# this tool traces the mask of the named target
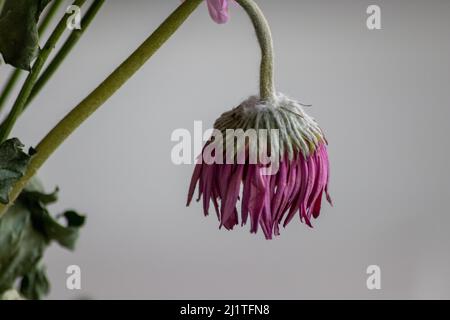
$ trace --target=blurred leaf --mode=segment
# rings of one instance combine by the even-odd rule
[[[1,297],[0,295],[0,300],[22,300],[24,299],[17,290],[13,289],[11,289],[2,293]]]
[[[66,218],[67,224],[70,227],[79,228],[83,226],[87,217],[83,216],[72,210],[62,213],[64,214],[62,215]]]
[[[37,266],[34,268],[23,277],[20,286],[20,291],[23,296],[29,298],[27,299],[32,299],[36,300],[48,294],[50,290],[50,286],[45,270],[44,266]]]
[[[28,154],[24,152],[22,143],[16,138],[7,140],[0,144],[0,203],[5,204],[9,203],[9,193],[14,184],[23,176],[31,158],[30,151]]]
[[[37,23],[42,12],[46,6],[51,0],[4,0],[3,9],[0,13],[0,52],[3,56],[5,62],[14,66],[14,67],[30,71],[32,61],[36,56],[39,50],[39,39]]]
[[[31,214],[23,204],[18,202],[11,207],[0,220],[0,293],[14,286],[16,279],[23,277],[33,270],[39,263],[45,249],[48,244],[47,240],[44,236],[34,229]]]
[[[73,211],[68,211],[60,215],[66,219],[66,226],[59,224],[48,212],[46,204],[56,201],[56,191],[50,194],[43,193],[40,184],[33,183],[22,192],[14,205],[0,219],[0,294],[13,287],[17,279],[22,279],[20,293],[29,299],[39,299],[49,291],[49,284],[43,268],[40,263],[46,248],[54,241],[69,249],[73,249],[79,233],[79,229],[84,223],[84,217]]]
[[[68,211],[60,215],[66,219],[66,226],[62,226],[51,216],[45,206],[56,201],[58,189],[56,189],[53,193],[47,194],[37,191],[25,191],[21,194],[20,199],[26,206],[32,215],[34,227],[38,230],[50,240],[55,240],[62,246],[73,251],[78,235],[79,228],[83,226],[85,218],[74,211]]]

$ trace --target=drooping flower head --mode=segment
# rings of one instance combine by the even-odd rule
[[[250,220],[250,231],[256,233],[260,227],[266,238],[271,239],[273,235],[279,235],[280,225],[286,226],[297,213],[302,221],[312,228],[311,219],[319,217],[323,193],[331,203],[328,191],[329,166],[326,141],[321,130],[314,119],[307,115],[300,104],[282,95],[278,95],[273,101],[267,102],[252,97],[232,110],[223,114],[215,123],[214,127],[218,132],[205,146],[194,171],[188,195],[188,206],[192,199],[197,185],[199,193],[198,200],[203,199],[203,208],[205,216],[209,214],[211,205],[213,205],[221,226],[229,230],[239,224],[244,225]],[[247,133],[243,142],[243,147],[233,140],[238,137],[237,132]],[[264,154],[272,160],[263,164],[260,154]],[[249,139],[253,128],[257,132],[254,140]],[[278,136],[269,134],[266,140],[263,136],[271,132],[279,132]],[[238,156],[239,150],[244,152],[242,156]],[[221,132],[223,140],[217,138]],[[269,165],[273,167],[267,171]]]
[[[191,201],[198,186],[198,201],[202,200],[204,214],[208,215],[213,205],[221,227],[231,230],[238,224],[245,225],[249,220],[251,233],[255,233],[261,228],[267,240],[280,233],[280,226],[286,226],[297,214],[302,222],[312,227],[312,219],[319,217],[323,194],[331,204],[328,192],[329,168],[326,139],[316,121],[305,113],[301,104],[275,91],[273,79],[273,43],[268,23],[257,4],[252,0],[235,0],[247,12],[255,28],[262,54],[260,73],[260,95],[251,97],[232,110],[225,113],[215,121],[212,137],[205,145],[196,165],[189,188],[187,206]],[[208,1],[208,4],[218,3],[222,4],[227,1]]]

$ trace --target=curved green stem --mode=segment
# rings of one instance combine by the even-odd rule
[[[11,74],[6,83],[2,92],[0,96],[0,113],[4,106],[6,101],[9,97],[23,72],[23,71],[19,69],[15,69]],[[53,2],[39,26],[39,30],[38,32],[41,36],[47,29],[50,23],[63,2],[63,0],[54,0]]]
[[[0,143],[7,139],[14,125],[25,106],[31,93],[31,91],[44,65],[58,41],[66,29],[66,23],[67,15],[64,15],[40,52],[28,76],[25,81],[23,86],[10,112],[0,127]],[[73,5],[78,6],[82,6],[87,0],[75,0]]]
[[[29,98],[26,104],[24,110],[39,93],[54,74],[71,51],[77,43],[83,34],[88,28],[102,6],[105,2],[105,0],[94,0],[94,1],[84,16],[81,22],[82,29],[77,29],[72,32],[63,45],[36,82],[33,88]]]
[[[260,96],[261,100],[268,101],[272,100],[275,96],[274,75],[274,57],[273,42],[270,27],[263,13],[256,3],[252,0],[235,0],[248,14],[254,26],[261,49],[261,54],[262,56],[260,70]]]

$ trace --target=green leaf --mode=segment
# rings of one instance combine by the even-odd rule
[[[0,203],[5,204],[9,203],[9,194],[13,185],[23,176],[31,158],[30,151],[28,154],[24,152],[22,143],[16,138],[7,140],[0,144]]]
[[[14,67],[26,70],[30,70],[32,61],[36,56],[39,50],[39,39],[37,23],[42,12],[46,6],[51,0],[4,0],[3,9],[0,13],[0,52],[3,56],[5,62],[14,66]]]
[[[53,193],[47,194],[37,191],[29,191],[25,190],[20,197],[21,201],[25,204],[32,215],[34,226],[41,234],[45,235],[48,240],[55,240],[62,246],[73,251],[78,236],[79,228],[83,226],[85,221],[85,217],[73,211],[67,211],[60,215],[66,219],[66,226],[62,226],[51,216],[46,208],[46,204],[56,202],[58,189],[56,189]]]
[[[18,200],[0,219],[0,293],[13,287],[17,279],[23,277],[34,269],[39,263],[48,244],[47,239],[33,227],[32,218],[28,209]]]
[[[66,226],[62,225],[52,217],[45,205],[56,200],[56,191],[49,194],[44,193],[41,184],[34,179],[21,194],[16,202],[0,219],[0,295],[5,291],[13,287],[17,280],[21,278],[20,293],[29,299],[39,299],[49,291],[49,284],[41,262],[44,252],[53,240],[69,249],[73,249],[79,233],[79,229],[83,226],[85,218],[74,211],[68,211],[60,215],[66,219]]]
[[[36,266],[22,278],[20,285],[20,290],[21,294],[29,299],[35,299],[33,300],[39,299],[44,296],[48,294],[50,290],[50,285],[45,271],[45,267],[41,266]]]
[[[63,215],[67,222],[67,225],[70,227],[78,228],[82,227],[85,223],[86,217],[79,214],[76,211],[70,210],[65,212],[64,211]]]
[[[59,191],[59,187],[56,187],[54,192],[46,194],[39,191],[35,191],[34,189],[29,189],[25,192],[26,196],[28,202],[32,201],[33,203],[37,202],[43,204],[41,205],[46,205],[54,203],[58,200],[57,195]]]

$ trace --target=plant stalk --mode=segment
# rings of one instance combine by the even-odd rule
[[[275,97],[274,74],[274,56],[273,41],[269,25],[263,13],[254,0],[235,0],[246,12],[249,16],[254,26],[261,50],[260,82],[260,99],[264,101],[270,101]]]

